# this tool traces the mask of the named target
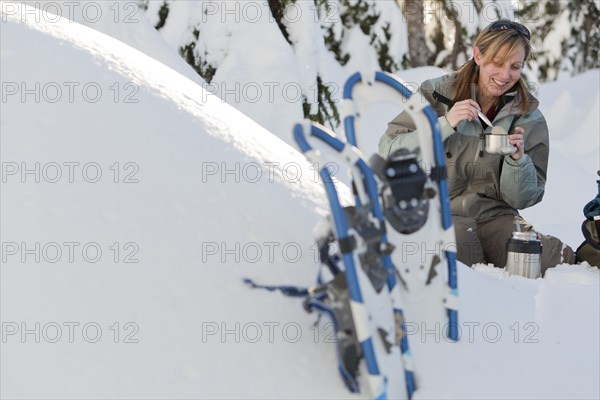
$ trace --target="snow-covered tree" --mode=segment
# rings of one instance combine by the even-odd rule
[[[596,0],[580,0],[568,3],[569,17],[571,24],[571,34],[567,42],[567,57],[572,64],[574,73],[580,73],[590,69],[598,68],[600,65],[599,53],[600,45],[600,1]]]
[[[340,123],[339,101],[341,97],[341,87],[346,77],[357,71],[382,70],[400,74],[403,69],[424,65],[434,65],[449,71],[457,68],[471,57],[472,43],[482,28],[500,17],[521,22],[530,28],[534,50],[525,72],[528,80],[539,82],[556,79],[561,74],[573,75],[599,66],[598,51],[600,45],[599,0],[581,0],[573,2],[552,0],[530,1],[468,0],[461,2],[446,0],[310,0],[220,1],[139,0],[149,19],[166,39],[208,84],[218,87],[239,83],[243,85],[258,84],[284,79],[281,84],[296,86],[300,94],[284,110],[291,118],[306,117],[337,129]],[[238,73],[234,64],[240,61],[236,54],[241,47],[255,45],[264,50],[279,56],[260,62],[259,57],[244,65],[244,74]],[[257,106],[243,96],[234,105],[271,129],[289,129],[269,125],[267,108]],[[282,74],[269,76],[274,65]],[[260,43],[250,43],[248,38],[261,38]]]

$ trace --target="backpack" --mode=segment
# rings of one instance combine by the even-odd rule
[[[591,265],[600,268],[600,180],[597,180],[598,188],[598,193],[596,197],[586,204],[583,210],[584,215],[586,218],[582,224],[582,232],[585,239],[577,249],[576,252],[576,261],[581,262],[586,261]],[[600,169],[597,174],[600,176]]]

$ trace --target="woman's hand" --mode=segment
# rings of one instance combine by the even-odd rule
[[[454,105],[448,112],[446,115],[446,118],[450,125],[454,128],[462,121],[466,119],[467,120],[472,121],[477,118],[477,111],[481,109],[478,103],[472,99],[468,99],[455,103]]]
[[[512,160],[517,160],[521,158],[524,154],[524,138],[523,134],[524,132],[523,128],[519,127],[515,127],[513,131],[509,135],[509,142],[517,148],[517,151],[511,155]]]

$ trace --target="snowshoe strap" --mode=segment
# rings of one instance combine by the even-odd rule
[[[385,167],[385,177],[391,189],[395,199],[399,202],[403,200],[409,203],[414,199],[418,200],[422,199],[424,188],[427,178],[425,173],[420,166],[415,155],[411,153],[402,153],[401,149],[400,151],[393,153]]]
[[[338,370],[343,381],[346,386],[351,392],[355,393],[359,392],[359,385],[356,379],[360,358],[360,354],[354,345],[350,342],[343,343],[338,337],[339,329],[339,322],[334,309],[322,301],[326,297],[325,286],[314,290],[310,290],[306,288],[284,285],[264,285],[258,284],[250,279],[246,278],[244,282],[254,288],[265,289],[271,291],[280,290],[285,296],[296,297],[307,297],[303,304],[306,311],[311,312],[316,311],[320,316],[325,315],[329,317],[333,325],[334,331],[336,338],[336,356],[338,364]]]
[[[307,297],[309,294],[309,288],[287,285],[263,285],[255,283],[254,281],[248,278],[242,280],[247,284],[254,288],[267,289],[265,290],[273,291],[280,290],[284,295],[292,297]]]
[[[341,271],[338,265],[341,261],[340,255],[336,253],[332,255],[330,253],[331,248],[331,244],[335,242],[335,237],[334,239],[332,232],[326,237],[317,241],[319,253],[319,259],[322,265],[326,265],[333,276],[335,276]],[[321,271],[320,267],[317,279],[317,284],[322,285],[323,284]]]

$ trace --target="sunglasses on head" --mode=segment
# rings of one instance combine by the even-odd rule
[[[531,35],[529,30],[521,24],[515,22],[509,21],[498,21],[493,23],[488,27],[488,31],[504,30],[513,29],[523,35],[527,40],[531,40]]]

